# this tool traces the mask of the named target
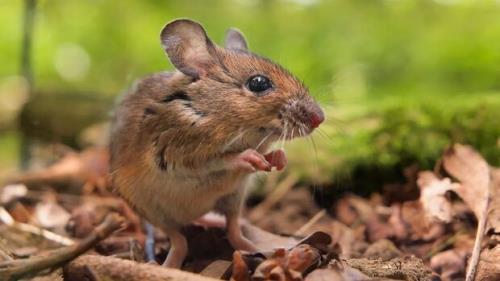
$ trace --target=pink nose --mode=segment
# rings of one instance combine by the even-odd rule
[[[315,113],[311,112],[309,118],[311,128],[317,128],[324,120],[324,115],[322,111],[321,111],[317,113]]]

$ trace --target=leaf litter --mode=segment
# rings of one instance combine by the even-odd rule
[[[289,175],[276,184],[279,188],[261,203],[247,209],[249,221],[243,221],[243,233],[263,251],[256,253],[234,251],[225,237],[224,223],[210,224],[203,220],[185,227],[183,231],[189,242],[189,254],[182,269],[197,274],[189,276],[189,280],[208,280],[212,278],[238,281],[253,280],[466,280],[500,280],[500,169],[489,165],[472,147],[456,144],[445,150],[434,171],[420,171],[412,165],[405,172],[408,182],[386,185],[381,194],[375,193],[366,198],[351,194],[341,195],[329,208],[323,209],[316,204],[307,187],[297,183],[297,177]],[[138,280],[146,273],[159,278],[176,272],[166,270],[158,266],[145,266],[146,228],[143,221],[121,200],[108,191],[109,184],[106,178],[108,155],[105,149],[92,148],[79,153],[70,152],[48,168],[16,176],[0,189],[0,258],[4,264],[14,261],[28,261],[51,251],[84,240],[95,233],[109,213],[119,213],[122,221],[119,231],[109,232],[109,236],[99,238],[87,254],[98,255],[100,259],[88,259],[84,255],[64,266],[65,280],[78,280],[81,274],[95,278],[113,276],[113,280]],[[160,264],[169,249],[168,238],[157,228],[152,233],[155,242],[152,254]],[[137,270],[117,275],[112,266],[104,267],[92,263],[97,260],[102,264],[115,264],[117,268],[131,268],[121,260],[128,260],[137,266]],[[47,274],[47,270],[31,274]]]

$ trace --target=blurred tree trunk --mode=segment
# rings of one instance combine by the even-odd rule
[[[32,45],[34,21],[36,8],[36,0],[25,0],[23,23],[23,36],[21,48],[21,74],[26,80],[28,92],[28,98],[31,98],[33,94],[34,84],[32,62]],[[22,136],[21,139],[21,168],[24,170],[28,169],[31,156],[30,142],[29,138]]]

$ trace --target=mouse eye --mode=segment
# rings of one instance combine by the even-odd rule
[[[247,81],[247,88],[251,91],[255,93],[260,94],[265,91],[271,88],[272,88],[272,84],[269,78],[266,77],[261,75],[257,75],[252,77]]]

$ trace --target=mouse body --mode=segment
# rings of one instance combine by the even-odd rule
[[[184,18],[168,23],[163,29],[159,38],[176,71],[153,74],[137,82],[125,95],[115,110],[111,131],[111,178],[113,188],[141,215],[153,224],[165,231],[171,242],[171,247],[164,266],[180,268],[187,253],[187,243],[179,228],[214,210],[226,216],[227,239],[235,249],[254,251],[256,246],[242,235],[238,221],[245,194],[245,187],[248,176],[256,171],[270,171],[273,167],[280,170],[286,166],[286,158],[283,150],[268,151],[273,142],[309,135],[324,119],[324,114],[302,83],[282,67],[249,51],[243,35],[237,29],[229,29],[224,48],[214,44],[199,23]]]

